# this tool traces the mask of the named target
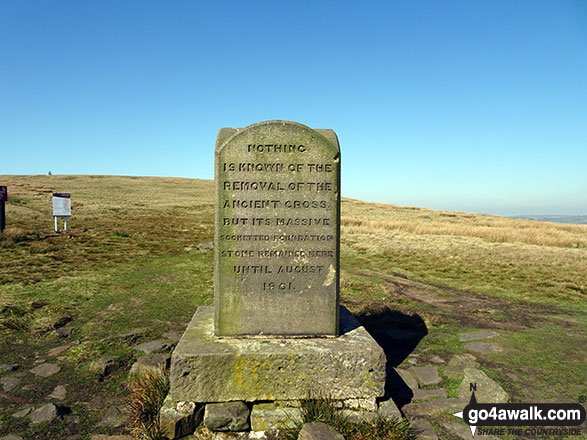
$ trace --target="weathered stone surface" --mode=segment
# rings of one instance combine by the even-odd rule
[[[434,385],[439,383],[443,380],[439,375],[436,367],[411,367],[410,370],[416,377],[419,382],[423,385]]]
[[[447,394],[445,388],[440,388],[438,389],[419,389],[414,392],[413,400],[430,400],[438,398],[447,398]]]
[[[332,427],[321,422],[315,422],[311,423],[305,423],[300,431],[298,435],[298,440],[344,440],[343,435],[339,433]]]
[[[432,425],[427,421],[423,419],[417,419],[412,422],[412,424],[415,429],[417,436],[419,440],[438,440],[438,437]]]
[[[341,414],[349,421],[355,423],[359,423],[367,421],[372,421],[376,420],[379,416],[378,412],[364,411],[360,411],[348,409],[340,410]]]
[[[494,343],[484,342],[468,342],[464,347],[465,350],[467,350],[483,354],[491,354],[501,352],[502,350],[500,346]]]
[[[0,373],[15,371],[19,369],[21,367],[17,364],[0,364]]]
[[[436,415],[444,413],[449,413],[451,414],[457,412],[462,411],[468,403],[469,399],[456,398],[450,398],[446,399],[439,399],[416,403],[411,403],[402,407],[402,410],[408,419],[412,420],[421,417],[427,417],[432,415]]]
[[[205,405],[204,420],[204,426],[213,431],[246,431],[249,427],[249,416],[250,410],[244,402],[226,402],[222,403],[214,403]]]
[[[129,374],[135,376],[142,376],[145,372],[149,371],[152,373],[159,371],[163,371],[168,369],[170,364],[171,355],[167,354],[155,353],[157,354],[151,354],[140,357],[132,366]]]
[[[163,338],[168,339],[172,341],[177,342],[181,339],[181,334],[177,332],[165,332],[167,333],[163,333],[162,336]]]
[[[301,422],[301,410],[298,408],[279,407],[273,404],[267,404],[257,404],[253,406],[250,416],[251,430],[254,431],[266,431],[284,429],[294,428],[297,423]]]
[[[213,249],[214,245],[212,242],[204,242],[206,243],[202,243],[198,244],[196,248],[199,250]]]
[[[29,371],[35,375],[43,377],[48,377],[56,374],[61,371],[61,367],[58,364],[44,363],[35,367]]]
[[[341,402],[341,406],[345,408],[352,409],[362,409],[368,411],[377,411],[378,407],[377,401],[375,397],[368,399],[346,399]]]
[[[459,335],[459,341],[464,342],[475,340],[484,339],[489,339],[497,337],[499,335],[495,332],[490,330],[481,330],[479,331],[475,331],[471,332],[463,333]]]
[[[213,307],[199,307],[172,356],[170,387],[171,398],[175,401],[211,402],[238,400],[249,401],[302,399],[327,395],[334,399],[369,398],[382,396],[384,392],[386,359],[383,350],[346,309],[341,308],[341,336],[334,338],[289,339],[216,338],[213,332]]]
[[[443,373],[446,377],[455,378],[463,375],[466,368],[476,368],[480,365],[471,354],[466,353],[461,355],[456,355],[451,358],[448,364]]]
[[[120,427],[125,425],[128,419],[128,415],[125,406],[110,406],[106,411],[102,419],[98,424],[98,426],[103,426]]]
[[[69,349],[71,346],[70,344],[66,344],[66,345],[59,346],[52,349],[48,352],[47,356],[52,358],[57,356]]]
[[[168,351],[172,349],[174,345],[167,341],[161,340],[154,340],[137,345],[132,347],[133,349],[141,351],[147,354],[160,351]]]
[[[220,336],[265,335],[291,336],[338,335],[339,254],[340,178],[340,152],[336,134],[331,130],[315,130],[298,123],[286,121],[266,121],[243,128],[222,128],[218,134],[215,153],[216,214],[215,242],[218,247],[215,257],[215,333]]]
[[[0,437],[0,440],[24,440],[23,437],[22,437],[18,435],[8,435]]]
[[[413,391],[419,388],[417,381],[413,374],[409,371],[404,369],[396,368],[396,371],[408,387]]]
[[[49,422],[57,418],[63,413],[60,408],[55,405],[51,403],[48,403],[35,410],[30,413],[30,423],[35,424]]]
[[[66,338],[70,336],[73,332],[74,329],[71,327],[62,327],[55,329],[55,333],[60,337],[62,338]]]
[[[66,396],[66,387],[62,385],[57,385],[52,392],[48,397],[51,399],[60,400],[64,400]]]
[[[7,392],[12,390],[13,389],[19,384],[21,380],[19,376],[13,375],[14,376],[9,376],[0,378],[0,384],[2,385],[2,389]]]
[[[105,356],[91,363],[89,368],[91,372],[95,373],[103,377],[108,375],[115,371],[121,367],[122,363],[121,359],[115,356]]]
[[[387,399],[380,402],[379,401],[379,405],[377,413],[383,419],[389,419],[402,418],[401,413],[394,401],[390,398]]]
[[[204,406],[197,407],[193,402],[183,402],[175,403],[167,396],[163,404],[159,414],[159,420],[163,433],[170,439],[177,439],[189,435],[194,432],[198,425],[202,422],[204,411]]]
[[[491,379],[481,370],[467,368],[464,372],[464,378],[457,390],[457,395],[462,398],[469,398],[471,394],[470,387],[470,383],[477,383],[477,389],[475,392],[476,398],[479,403],[507,403],[509,396],[505,390],[497,383]]]
[[[27,416],[32,412],[34,408],[33,407],[29,407],[12,414],[12,417],[19,418],[23,418]]]

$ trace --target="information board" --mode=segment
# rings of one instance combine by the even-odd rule
[[[71,195],[68,193],[53,193],[53,216],[58,217],[62,217],[71,216]]]

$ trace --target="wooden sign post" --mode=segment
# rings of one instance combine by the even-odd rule
[[[2,233],[5,228],[5,203],[7,200],[7,187],[5,186],[0,186],[0,233]]]

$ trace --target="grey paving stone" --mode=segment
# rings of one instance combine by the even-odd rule
[[[439,383],[443,380],[439,375],[436,367],[432,367],[428,366],[424,367],[415,367],[410,367],[410,371],[414,374],[419,382],[423,385],[434,385]]]
[[[459,335],[459,341],[464,342],[475,340],[484,339],[489,339],[497,337],[499,335],[495,332],[490,330],[479,330],[481,331],[476,331],[463,333]]]
[[[464,349],[478,353],[485,354],[489,354],[498,353],[502,351],[501,347],[495,343],[483,342],[468,342],[464,347]]]

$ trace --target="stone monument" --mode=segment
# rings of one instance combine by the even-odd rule
[[[215,153],[215,287],[213,307],[199,307],[172,355],[170,374],[170,392],[161,414],[162,424],[168,426],[168,436],[186,435],[186,429],[178,427],[178,421],[186,421],[185,408],[190,408],[193,419],[199,408],[205,408],[204,422],[210,429],[235,431],[249,428],[258,431],[280,427],[267,404],[272,401],[282,413],[288,408],[293,410],[302,399],[324,397],[341,401],[339,405],[377,411],[377,399],[384,395],[386,359],[383,350],[347,310],[339,306],[340,164],[340,151],[337,137],[333,130],[315,130],[298,123],[286,121],[266,121],[243,128],[222,128],[218,134]],[[247,420],[233,421],[225,426],[217,426],[211,421],[218,410],[227,414],[246,414]],[[289,414],[281,422],[291,421],[293,415]]]

